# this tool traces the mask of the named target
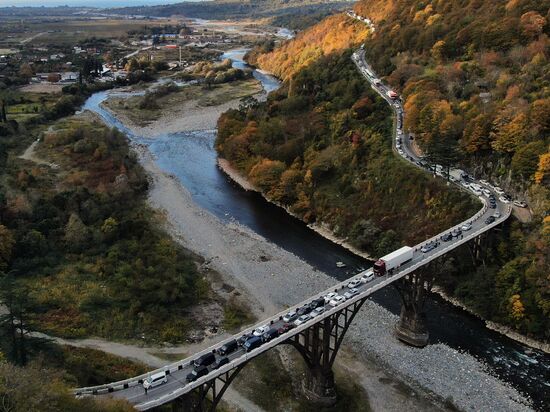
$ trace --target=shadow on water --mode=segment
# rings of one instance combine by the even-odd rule
[[[260,235],[301,258],[318,270],[328,273],[336,279],[343,280],[359,270],[370,266],[369,262],[353,254],[346,249],[329,241],[310,229],[301,221],[289,215],[282,209],[266,201],[258,193],[245,191],[230,180],[216,165],[217,156],[214,146],[216,131],[201,131],[161,135],[154,139],[146,139],[135,135],[115,118],[100,107],[100,103],[108,96],[108,92],[99,92],[90,97],[84,107],[99,114],[108,124],[121,130],[134,141],[147,145],[155,157],[160,168],[178,178],[199,205],[225,222],[235,221],[250,228]],[[432,343],[443,343],[453,348],[463,350],[486,363],[495,374],[529,396],[540,411],[550,403],[550,356],[539,351],[533,350],[486,328],[483,321],[444,301],[436,295],[432,295],[426,304],[428,326]],[[373,294],[371,299],[397,315],[400,310],[400,301],[395,289],[390,287]],[[279,82],[273,77],[255,70],[254,75],[270,91],[278,88]],[[234,67],[245,68],[245,63],[241,60],[244,50],[237,50],[225,54],[222,58],[234,58]],[[337,268],[335,263],[340,261],[346,263],[346,268]]]

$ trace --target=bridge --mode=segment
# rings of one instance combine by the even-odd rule
[[[391,284],[397,285],[403,300],[401,319],[396,329],[399,338],[413,345],[422,346],[427,345],[427,335],[419,318],[418,293],[425,290],[426,283],[425,278],[416,276],[427,265],[461,245],[474,241],[474,247],[481,235],[503,222],[510,216],[512,209],[509,201],[502,197],[489,185],[484,185],[486,196],[490,192],[496,199],[496,208],[490,208],[486,197],[479,195],[479,188],[460,181],[460,175],[448,183],[458,186],[459,190],[475,191],[478,196],[482,206],[472,217],[443,232],[412,247],[412,259],[384,275],[368,281],[349,283],[371,273],[369,269],[312,296],[308,299],[198,353],[145,374],[117,382],[74,390],[75,396],[109,396],[126,399],[139,411],[150,410],[171,402],[176,410],[215,410],[225,391],[239,372],[244,368],[248,361],[277,346],[285,344],[293,346],[304,359],[308,372],[304,386],[305,393],[308,398],[329,404],[335,401],[335,388],[332,367],[346,333],[355,316],[370,295]],[[365,60],[362,48],[353,53],[352,59],[373,89],[388,102],[395,115],[392,144],[397,155],[418,167],[424,168],[421,161],[412,148],[410,139],[403,131],[403,108],[398,96],[389,97],[391,90],[379,80]],[[187,375],[194,370],[193,361],[204,355],[213,353],[217,361],[222,358],[218,351],[224,344],[252,334],[261,327],[281,331],[271,339],[248,351],[241,345],[225,356],[227,363],[217,368],[210,365],[205,375],[191,382],[186,381]],[[283,319],[289,312],[299,311],[314,301],[321,302],[319,314],[294,327]],[[157,373],[166,374],[166,382],[145,392],[142,383],[148,378]],[[335,294],[342,296],[347,293],[349,297],[334,307],[325,296]],[[349,12],[350,16],[364,22],[373,28],[371,21]],[[407,283],[416,285],[416,290],[406,290]],[[470,228],[457,234],[464,225]],[[496,211],[501,215],[491,221]],[[436,170],[437,174],[444,176],[440,170]],[[448,236],[455,229],[455,236]]]

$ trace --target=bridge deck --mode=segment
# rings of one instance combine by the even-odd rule
[[[393,275],[387,275],[357,287],[360,293],[336,307],[326,304],[324,313],[291,330],[247,353],[242,347],[228,356],[230,362],[219,369],[209,371],[208,375],[188,384],[185,377],[193,370],[191,361],[222,346],[226,342],[236,339],[263,325],[278,328],[285,323],[282,318],[285,314],[331,292],[338,292],[341,296],[350,289],[346,286],[351,279],[359,278],[365,271],[312,296],[308,299],[253,326],[235,335],[185,359],[136,377],[121,381],[97,386],[77,389],[73,391],[77,396],[88,395],[112,396],[126,399],[139,410],[147,410],[169,402],[216,378],[283,342],[304,330],[392,283],[505,221],[510,215],[512,210],[511,205],[497,201],[497,209],[490,209],[485,198],[480,197],[482,207],[474,216],[415,246],[413,259],[399,267]],[[401,102],[388,98],[387,93],[390,89],[380,83],[375,86],[372,68],[365,62],[364,52],[361,48],[353,54],[353,61],[374,89],[386,100],[397,116],[404,114]],[[169,373],[167,383],[151,389],[145,394],[141,382],[150,375],[162,371]],[[418,166],[415,162],[419,160],[410,146],[410,140],[403,133],[402,158]],[[471,223],[472,227],[460,237],[453,237],[449,242],[442,242],[441,237],[455,228],[459,228],[466,223]],[[426,253],[422,253],[421,247],[433,241],[439,242],[439,246]],[[493,214],[498,210],[502,215],[492,223],[485,225],[485,219]],[[395,138],[399,129],[396,124],[391,142],[396,153]],[[460,190],[467,190],[456,182]],[[359,18],[348,13],[353,18]],[[486,187],[493,193],[493,189]]]

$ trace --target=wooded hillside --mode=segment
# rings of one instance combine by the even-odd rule
[[[518,198],[527,200],[532,216],[531,223],[514,223],[507,237],[501,239],[488,268],[479,268],[474,277],[464,274],[448,285],[448,291],[458,296],[485,316],[512,325],[525,333],[531,333],[550,338],[550,183],[550,1],[519,0],[451,1],[376,0],[358,2],[355,11],[376,21],[376,33],[366,44],[366,55],[378,72],[405,97],[405,127],[415,134],[421,147],[427,152],[441,146],[458,153],[458,163],[474,172],[478,178],[484,178],[499,185]],[[485,287],[480,294],[480,281]]]
[[[358,45],[368,37],[369,31],[365,25],[349,18],[343,14],[338,14],[327,18],[301,33],[293,40],[285,43],[272,52],[258,56],[257,61],[250,61],[254,64],[282,79],[287,79],[291,77],[303,68],[309,66],[322,56]]]

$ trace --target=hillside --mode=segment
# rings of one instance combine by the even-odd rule
[[[369,30],[365,25],[349,18],[342,14],[327,17],[321,22],[302,32],[293,40],[285,43],[272,52],[261,55],[250,62],[274,74],[280,78],[286,80],[324,55],[344,50],[357,45],[364,41],[369,36]]]
[[[142,6],[110,9],[109,13],[129,15],[142,15],[164,17],[176,15],[194,18],[213,19],[236,19],[269,18],[280,16],[306,16],[313,13],[326,12],[333,10],[342,10],[352,6],[354,2],[348,1],[313,0],[215,0],[206,2],[196,1],[184,2],[159,6]]]
[[[405,126],[416,135],[420,146],[428,153],[441,146],[457,152],[459,164],[475,172],[477,176],[498,184],[516,197],[527,201],[532,215],[530,223],[514,222],[493,253],[489,267],[478,268],[475,274],[464,274],[448,283],[447,291],[459,297],[485,316],[511,325],[525,333],[550,338],[550,171],[550,78],[549,1],[510,0],[423,2],[408,0],[361,1],[354,7],[357,12],[374,20],[377,25],[377,32],[367,43],[366,54],[378,72],[404,96],[406,113]]]
[[[375,20],[376,32],[365,41],[367,57],[379,73],[405,97],[406,126],[417,138],[420,148],[433,159],[464,168],[505,188],[509,193],[529,203],[529,212],[523,211],[524,223],[514,220],[495,233],[482,266],[473,263],[466,247],[449,258],[453,269],[437,282],[482,316],[544,340],[550,338],[550,204],[550,131],[548,2],[509,1],[473,1],[419,2],[411,0],[375,1],[359,1],[354,10]],[[417,176],[396,160],[389,149],[389,109],[365,89],[365,83],[345,59],[353,41],[319,52],[340,33],[336,21],[348,27],[341,16],[331,17],[270,52],[255,58],[260,68],[270,70],[286,80],[282,89],[271,96],[266,104],[255,105],[244,112],[230,112],[219,121],[218,150],[252,180],[269,197],[282,203],[307,221],[326,222],[334,232],[377,256],[397,244],[417,240],[434,230],[445,227],[471,208],[452,191],[439,186],[421,174]]]

